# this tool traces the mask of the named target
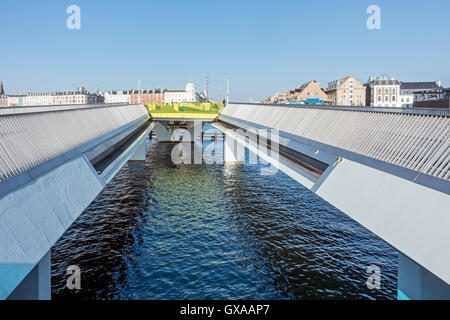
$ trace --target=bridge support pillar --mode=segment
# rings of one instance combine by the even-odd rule
[[[398,271],[398,300],[439,300],[441,299],[446,300],[450,299],[450,285],[449,285],[426,269],[421,266],[403,254],[399,252]]]
[[[195,138],[196,139],[194,127],[189,127],[191,128],[187,128],[175,129],[173,133],[172,134],[173,141],[179,142],[180,141],[187,143],[191,142],[191,143],[195,142]]]
[[[145,140],[143,140],[139,145],[134,154],[133,154],[129,160],[130,161],[145,161],[146,159],[146,147]]]
[[[152,132],[155,134],[159,142],[172,142],[172,138],[171,133],[168,127],[166,122],[162,122],[158,121],[156,122],[155,123]]]
[[[234,137],[233,134],[233,130],[228,131],[228,129],[225,133],[224,150],[224,163],[235,164],[245,163],[245,147],[238,143]]]
[[[172,140],[177,142],[181,140],[184,142],[189,143],[189,142],[194,143],[196,140],[201,138],[203,128],[203,124],[202,121],[195,121],[193,122],[188,122],[187,127],[185,128],[179,128],[175,129],[172,133]]]
[[[34,268],[28,275],[20,284],[11,294],[8,298],[8,300],[51,300],[51,252],[49,251]]]
[[[200,126],[200,133],[198,129],[195,127],[190,127],[187,129],[189,132],[190,141],[193,143],[195,142],[197,138],[199,138],[201,134],[201,130],[202,128]]]

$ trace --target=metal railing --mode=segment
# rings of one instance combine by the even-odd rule
[[[0,115],[0,182],[35,167],[106,134],[148,115],[147,110],[141,105],[116,105],[112,106],[91,107],[54,111]]]
[[[445,180],[450,180],[450,117],[446,114],[440,114],[428,113],[423,109],[412,112],[394,112],[393,108],[371,108],[375,111],[364,108],[342,107],[322,107],[279,105],[251,104],[237,104],[233,103],[226,106],[218,118],[226,122],[229,117],[269,128],[273,128],[286,133],[352,152],[409,169]]]
[[[443,116],[450,117],[450,109],[442,108],[405,108],[383,107],[350,106],[342,106],[320,105],[309,105],[287,104],[268,104],[248,103],[242,104],[233,102],[229,105],[236,105],[238,104],[248,106],[257,106],[280,107],[284,107],[302,109],[308,109],[331,110],[351,111],[370,112],[390,113],[403,114],[430,115]]]
[[[0,115],[16,114],[29,113],[48,112],[52,111],[75,110],[91,108],[99,108],[117,106],[122,106],[125,104],[97,104],[75,105],[61,105],[39,106],[24,106],[4,107],[0,107]]]

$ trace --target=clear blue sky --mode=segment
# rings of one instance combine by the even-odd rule
[[[158,1],[44,0],[38,1],[0,0],[0,81],[4,82],[7,93],[18,93],[60,90],[72,90],[82,85],[93,91],[98,79],[101,90],[136,88],[140,78],[144,88],[183,88],[190,72],[198,90],[203,90],[206,74],[211,76],[211,94],[217,98],[224,97],[226,77],[230,79],[232,100],[243,101],[262,99],[277,91],[296,87],[301,83],[314,79],[326,86],[328,82],[351,74],[364,81],[371,75],[387,74],[404,81],[427,81],[442,80],[445,86],[450,86],[450,40],[450,1],[376,0],[316,1],[288,0],[226,0]],[[382,12],[382,30],[371,31],[366,28],[366,8],[372,4],[380,5]],[[81,30],[67,30],[66,25],[66,9],[71,3],[81,7]]]

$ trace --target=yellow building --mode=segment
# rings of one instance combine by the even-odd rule
[[[331,105],[346,106],[364,106],[366,99],[366,87],[358,80],[352,76],[348,76],[348,77],[328,83],[328,87],[325,91],[328,97],[328,100]]]

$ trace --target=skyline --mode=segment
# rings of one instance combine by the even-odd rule
[[[407,1],[350,1],[353,5],[334,9],[332,0],[318,4],[289,1],[205,2],[186,3],[179,1],[161,2],[135,1],[110,5],[105,1],[90,2],[83,0],[23,4],[25,1],[1,1],[0,6],[0,28],[4,45],[0,55],[1,66],[0,78],[8,94],[33,92],[68,91],[84,86],[93,92],[98,80],[101,91],[137,88],[137,81],[142,80],[141,88],[184,88],[190,73],[198,91],[204,91],[206,75],[211,77],[210,95],[218,99],[225,98],[225,79],[230,79],[232,100],[241,101],[265,99],[275,92],[296,87],[307,81],[318,80],[323,88],[331,81],[352,75],[364,82],[371,76],[388,75],[402,81],[432,81],[441,80],[444,87],[450,86],[450,67],[445,64],[450,45],[444,41],[450,22],[446,17],[450,3],[438,0],[428,3],[411,3]],[[367,15],[366,8],[375,3],[381,7],[382,30],[368,30],[366,26]],[[81,8],[81,30],[66,29],[67,7],[74,3]]]

